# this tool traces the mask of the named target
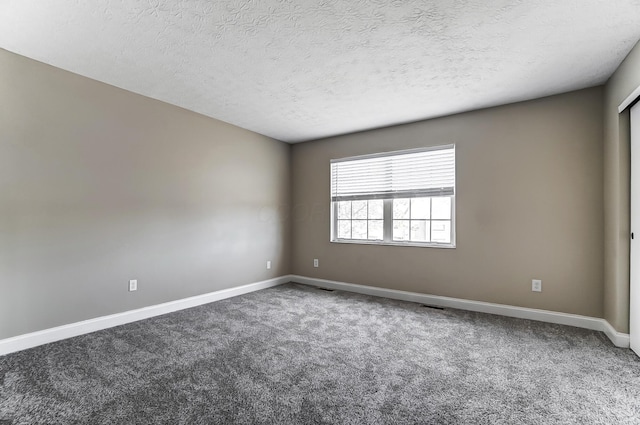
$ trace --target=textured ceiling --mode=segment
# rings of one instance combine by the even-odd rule
[[[294,142],[417,120],[549,95],[604,83],[640,37],[640,0],[317,0],[245,0],[0,0],[0,47],[49,64],[150,97],[168,102],[284,141]]]

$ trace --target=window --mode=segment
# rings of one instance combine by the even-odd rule
[[[331,160],[331,188],[332,218],[331,241],[338,242],[450,247],[455,247],[455,146],[450,145],[424,149],[403,151]]]

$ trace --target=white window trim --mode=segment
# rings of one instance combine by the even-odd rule
[[[393,219],[384,220],[384,230],[385,240],[349,239],[341,239],[334,237],[336,229],[337,219],[337,203],[333,203],[332,210],[330,243],[346,244],[369,245],[396,246],[452,249],[456,249],[456,237],[455,196],[452,196],[452,208],[451,231],[452,243],[425,242],[405,241],[396,241],[392,240],[393,226]],[[386,209],[392,210],[392,202],[385,202],[385,217],[387,213],[392,215],[392,211],[387,212]]]
[[[451,243],[445,243],[433,242],[397,241],[393,240],[393,214],[392,209],[393,199],[384,199],[384,240],[352,239],[341,239],[336,237],[338,216],[338,202],[331,200],[330,243],[366,245],[401,246],[410,247],[435,248],[456,249],[456,223],[457,219],[456,208],[456,191],[454,186],[454,193],[450,195],[451,201]],[[332,161],[336,162],[388,156],[398,154],[422,152],[449,148],[453,147],[455,150],[455,144],[448,145],[390,152],[344,158]]]

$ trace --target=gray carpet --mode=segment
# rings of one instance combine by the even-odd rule
[[[640,360],[629,350],[615,348],[602,333],[575,328],[448,309],[440,311],[415,304],[289,284],[0,357],[0,424],[271,424],[275,423],[320,424],[640,424]]]

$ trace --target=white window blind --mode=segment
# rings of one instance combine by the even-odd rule
[[[338,201],[372,199],[385,199],[436,196],[454,196],[455,184],[455,149],[453,145],[428,149],[385,153],[367,156],[331,160],[331,193],[332,201]]]

